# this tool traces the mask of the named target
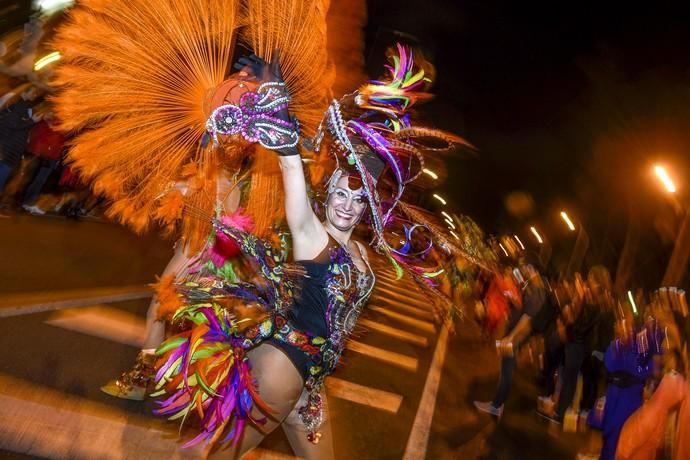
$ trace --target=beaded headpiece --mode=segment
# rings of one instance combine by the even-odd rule
[[[386,66],[388,74],[386,79],[369,81],[353,93],[331,102],[313,140],[313,149],[318,152],[326,131],[332,136],[339,168],[341,159],[345,159],[349,168],[353,168],[361,178],[364,190],[370,206],[372,227],[375,235],[374,240],[377,249],[400,262],[407,254],[412,233],[419,225],[405,230],[406,242],[397,250],[387,242],[384,236],[384,230],[395,218],[393,214],[402,197],[405,186],[420,175],[424,166],[423,150],[445,150],[465,141],[457,137],[437,130],[412,126],[408,110],[416,103],[430,98],[430,94],[425,91],[432,82],[425,75],[425,71],[414,63],[411,50],[398,43]],[[381,199],[379,189],[384,177],[392,176],[392,180],[388,180],[393,189],[392,196]],[[444,146],[429,148],[422,143],[422,139],[432,139],[443,142]],[[427,245],[426,253],[432,247]]]

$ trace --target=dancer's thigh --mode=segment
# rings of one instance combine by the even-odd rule
[[[221,458],[239,458],[244,454],[255,447],[286,418],[297,402],[302,392],[303,384],[302,377],[287,356],[279,349],[271,345],[263,343],[247,353],[252,366],[252,373],[258,384],[259,395],[263,400],[274,412],[273,414],[265,414],[257,408],[253,408],[253,415],[257,417],[266,417],[266,423],[258,428],[249,423],[245,427],[244,434],[237,448],[220,449],[214,453],[214,457]]]
[[[318,444],[311,443],[307,438],[307,431],[299,416],[298,409],[306,404],[308,395],[307,391],[303,390],[301,397],[293,409],[285,419],[282,425],[284,431],[296,456],[308,460],[312,459],[323,460],[329,460],[334,458],[334,452],[332,430],[326,395],[323,391],[320,397],[322,397],[324,421],[319,429],[322,435]]]

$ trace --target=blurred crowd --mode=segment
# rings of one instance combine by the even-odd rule
[[[14,91],[9,92],[0,98],[0,213],[6,215],[21,211],[36,215],[52,214],[76,218],[99,215],[99,200],[64,161],[69,139],[55,128],[58,123],[41,89],[28,83]]]
[[[579,273],[565,277],[546,277],[538,259],[523,254],[515,261],[504,259],[496,270],[478,272],[472,287],[476,301],[474,314],[485,336],[495,340],[501,363],[499,380],[494,398],[488,402],[475,401],[475,408],[499,418],[510,409],[509,395],[514,371],[518,364],[532,365],[535,369],[536,383],[542,394],[535,402],[535,410],[543,418],[569,432],[587,432],[591,442],[581,450],[578,458],[625,459],[690,458],[690,401],[689,397],[687,339],[690,334],[690,320],[685,291],[672,287],[663,287],[652,293],[614,293],[609,272],[603,266],[593,266],[585,276]]]

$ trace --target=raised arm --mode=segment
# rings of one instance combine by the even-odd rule
[[[297,154],[279,157],[283,181],[285,197],[285,207],[287,222],[293,237],[295,243],[305,241],[319,231],[321,224],[318,219],[311,206],[307,193],[306,182],[301,157]]]

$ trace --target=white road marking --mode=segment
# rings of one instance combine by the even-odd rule
[[[103,303],[110,303],[149,298],[153,295],[152,289],[144,285],[115,287],[43,292],[36,292],[4,295],[0,297],[0,318],[77,307],[88,306]]]
[[[246,453],[246,454],[241,457],[241,460],[301,460],[303,457],[298,457],[293,455],[269,450],[260,448],[256,448]]]
[[[396,310],[416,317],[422,319],[429,319],[433,317],[433,313],[431,309],[427,310],[415,307],[400,301],[382,296],[371,299],[378,304],[385,304],[385,306],[389,307]]]
[[[408,316],[392,311],[388,309],[376,306],[368,306],[367,309],[384,315],[390,318],[395,320],[415,327],[427,332],[431,333],[435,333],[435,328],[433,324],[429,322],[413,318],[409,318]]]
[[[369,329],[376,331],[406,342],[422,347],[428,347],[428,339],[409,332],[403,331],[393,327],[377,322],[363,318],[360,318],[357,324]]]
[[[417,359],[409,356],[376,347],[351,340],[348,340],[346,344],[346,348],[353,351],[398,367],[412,371],[416,371],[419,363]]]
[[[328,395],[360,404],[379,409],[392,413],[397,413],[401,405],[403,397],[400,395],[368,387],[333,377],[328,377],[325,382]]]
[[[32,456],[48,458],[114,459],[129,458],[142,458],[142,452],[148,458],[164,458],[169,459],[198,458],[198,454],[191,450],[182,450],[177,442],[178,425],[113,408],[109,406],[73,396],[6,375],[0,374],[0,418],[4,421],[0,425],[0,449],[17,452]]]
[[[423,389],[422,396],[406,447],[403,460],[422,460],[426,458],[430,430],[436,403],[437,394],[440,383],[443,366],[445,361],[450,323],[446,322],[442,327],[427,378]]]
[[[145,336],[145,322],[141,317],[118,309],[101,305],[66,310],[55,313],[45,322],[48,324],[81,333],[132,346],[138,348],[142,347]]]

